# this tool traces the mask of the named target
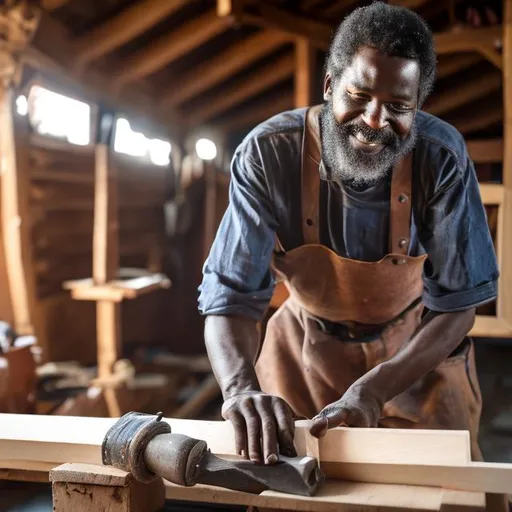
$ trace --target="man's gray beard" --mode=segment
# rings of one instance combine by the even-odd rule
[[[321,131],[322,159],[333,179],[339,180],[345,184],[354,188],[365,188],[373,185],[388,176],[397,162],[414,148],[417,138],[417,126],[414,120],[409,136],[403,141],[389,127],[383,132],[372,130],[366,127],[364,133],[371,141],[382,142],[386,145],[378,154],[368,154],[353,147],[348,137],[354,134],[363,123],[350,123],[338,124],[335,119],[332,107],[332,101],[327,101],[324,106],[320,115]]]

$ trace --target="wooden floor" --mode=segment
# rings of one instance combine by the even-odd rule
[[[480,443],[485,459],[490,462],[503,462],[512,463],[512,371],[512,340],[501,341],[493,340],[475,340],[477,364],[484,403],[481,425]],[[32,484],[8,482],[0,482],[0,512],[52,512],[50,485],[42,484]],[[202,511],[215,511],[221,509],[210,505],[172,502],[168,504],[166,510],[183,512]],[[230,508],[222,505],[221,510],[236,512],[245,510],[245,507],[234,507]]]

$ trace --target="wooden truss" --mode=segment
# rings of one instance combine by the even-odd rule
[[[512,464],[470,462],[469,432],[460,431],[342,428],[331,429],[321,440],[309,436],[308,421],[298,421],[296,425],[295,442],[299,455],[316,456],[328,480],[313,499],[271,492],[254,495],[223,489],[201,486],[187,488],[165,483],[165,493],[168,499],[174,499],[248,505],[260,507],[302,510],[357,510],[373,510],[372,506],[390,507],[394,510],[484,510],[486,493],[488,504],[512,489]],[[104,436],[115,420],[107,418],[85,418],[18,415],[0,415],[0,467],[4,478],[29,478],[30,471],[39,478],[51,470],[55,495],[55,483],[126,486],[128,477],[125,473],[102,467],[101,446]],[[213,453],[223,457],[235,457],[232,427],[230,423],[167,419],[173,432],[205,440]],[[135,512],[143,509],[126,508]],[[349,508],[363,505],[368,508]],[[449,508],[449,504],[460,508]]]

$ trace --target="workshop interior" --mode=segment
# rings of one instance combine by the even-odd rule
[[[239,189],[251,180],[232,170],[248,154],[255,128],[278,114],[324,104],[330,49],[336,28],[349,16],[378,2],[353,0],[1,0],[0,13],[0,512],[99,511],[123,512],[190,511],[473,511],[508,512],[512,505],[512,0],[390,0],[382,4],[415,12],[432,31],[436,56],[436,80],[421,110],[450,125],[462,136],[479,195],[473,195],[488,229],[490,248],[475,247],[475,265],[484,265],[490,250],[499,270],[496,296],[475,305],[474,321],[463,337],[471,341],[479,389],[472,388],[472,368],[466,359],[464,391],[481,401],[476,440],[463,428],[380,426],[340,420],[319,437],[312,435],[310,418],[297,418],[294,424],[294,454],[280,454],[277,464],[254,463],[240,447],[235,421],[245,416],[228,412],[222,363],[205,340],[205,316],[198,306],[203,280],[214,271],[205,264],[216,242],[219,256],[225,242],[225,257],[218,266],[230,267],[231,241],[246,219],[223,221],[230,205],[241,203]],[[265,333],[302,293],[300,278],[278,280],[255,327],[264,347]],[[401,238],[388,275],[400,275],[409,264],[408,235]],[[263,205],[246,193],[252,230],[260,225],[259,211],[281,212],[290,205]],[[280,123],[280,145],[297,121],[293,115]],[[254,240],[253,258],[270,258],[272,239],[261,251]],[[240,278],[248,286],[258,278],[248,262]],[[222,294],[227,283],[210,281],[207,292]],[[244,301],[267,299],[237,289]],[[434,391],[441,395],[444,374],[437,374]],[[279,389],[287,369],[271,377]],[[479,444],[482,460],[474,460],[473,441]],[[455,268],[446,271],[451,277],[472,270]],[[483,229],[475,225],[466,234],[470,239]],[[409,324],[398,316],[390,328]],[[275,144],[276,160],[287,150]],[[217,332],[220,343],[234,334]],[[409,195],[401,193],[396,204],[408,202]],[[312,263],[308,276],[324,269]],[[466,238],[445,243],[466,246]],[[258,426],[264,445],[266,424]],[[448,137],[442,151],[451,156]],[[335,342],[355,347],[352,339]],[[304,229],[317,225],[310,217]],[[442,406],[454,407],[449,396]]]

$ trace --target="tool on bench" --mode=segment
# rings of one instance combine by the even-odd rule
[[[103,440],[102,449],[102,463],[131,473],[136,480],[143,482],[150,482],[159,477],[181,486],[193,486],[197,484],[212,485],[250,493],[260,493],[266,490],[271,490],[311,497],[324,479],[317,460],[312,457],[282,457],[276,465],[262,465],[244,460],[226,460],[213,455],[208,448],[206,442],[180,434],[172,434],[170,425],[162,419],[162,414],[152,415],[130,412],[119,419],[110,429]]]

